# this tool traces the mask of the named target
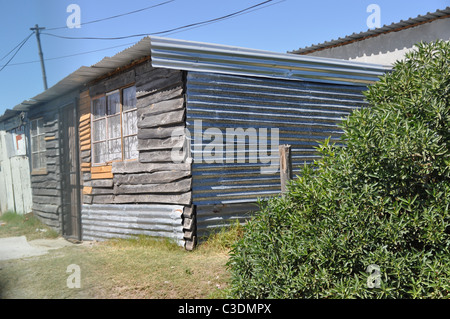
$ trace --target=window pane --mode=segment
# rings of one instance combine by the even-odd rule
[[[123,135],[125,136],[130,135],[137,134],[137,111],[133,111],[129,112],[123,113]]]
[[[37,120],[32,120],[31,123],[31,136],[36,136],[37,134]]]
[[[116,139],[114,140],[108,141],[109,153],[108,160],[111,161],[118,160],[122,160],[121,140],[120,139]]]
[[[93,140],[94,142],[104,140],[106,139],[106,119],[100,119],[102,120],[94,121],[93,124]]]
[[[43,127],[43,121],[42,119],[38,119],[37,122],[37,134],[43,134],[45,133]]]
[[[121,134],[120,119],[120,115],[115,115],[117,116],[109,117],[108,120],[108,139],[119,138],[120,138]]]
[[[45,151],[46,149],[45,135],[39,135],[38,138],[39,143],[38,144],[39,149],[37,150],[41,151]]]
[[[120,96],[119,92],[117,92],[113,94],[107,96],[108,100],[107,101],[107,115],[112,115],[116,114],[120,112]]]
[[[38,152],[39,162],[39,168],[45,168],[46,166],[46,152],[40,152],[39,154]]]
[[[128,137],[124,138],[124,158],[127,159],[137,159],[139,154],[138,155],[137,146],[137,136],[130,136],[132,137]]]
[[[39,168],[39,159],[38,154],[40,153],[36,153],[32,154],[32,169],[36,169]]]
[[[107,145],[106,142],[103,142],[99,143],[95,143],[93,146],[93,162],[96,163],[103,163],[107,161],[106,154],[107,156],[106,145]]]
[[[123,111],[125,111],[136,108],[136,87],[134,86],[132,87],[130,87],[123,90]]]
[[[32,136],[32,141],[31,145],[32,149],[32,152],[37,152],[39,150],[39,146],[38,137],[36,136]]]
[[[105,97],[103,97],[93,100],[93,111],[94,119],[101,118],[99,117],[104,117],[106,114],[106,108]]]

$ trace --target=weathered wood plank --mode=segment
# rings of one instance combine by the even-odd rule
[[[188,192],[183,194],[177,194],[173,195],[171,194],[167,194],[161,195],[163,194],[155,195],[148,194],[142,195],[144,194],[134,195],[116,195],[114,199],[114,203],[118,204],[127,203],[166,203],[171,204],[190,205],[192,201],[192,192]]]
[[[81,158],[84,158],[92,156],[91,155],[91,151],[89,150],[85,150],[87,151],[82,151],[80,155]]]
[[[142,87],[152,82],[159,82],[163,80],[166,80],[172,77],[180,75],[181,76],[181,71],[164,68],[154,68],[148,72],[142,73],[135,77],[137,87]],[[171,82],[175,82],[180,80],[173,80],[172,78]],[[159,85],[156,87],[164,87],[163,85]],[[164,83],[166,82],[161,82]],[[181,81],[181,77],[180,78]]]
[[[94,195],[93,198],[92,203],[95,204],[110,204],[114,203],[114,195]]]
[[[108,188],[106,187],[112,188],[114,184],[113,180],[111,179],[107,179],[103,180],[99,179],[97,180],[93,180],[87,181],[83,184],[86,186],[97,187],[101,187]]]
[[[87,145],[83,145],[85,146],[80,147],[80,151],[90,150],[91,148],[91,144],[90,143]]]
[[[115,75],[104,82],[105,92],[108,92],[125,86],[135,82],[135,71],[136,70],[132,69],[131,70]]]
[[[61,204],[61,200],[59,196],[49,196],[33,195],[33,203],[50,204],[59,205]]]
[[[48,212],[46,213],[54,214],[58,213],[59,208],[57,205],[53,205],[43,204],[33,203],[32,205],[32,209],[35,210],[43,212]]]
[[[143,103],[140,103],[142,99],[139,99],[137,103],[138,105],[141,104],[138,108],[137,113],[139,118],[145,117],[150,115],[154,115],[167,112],[178,110],[184,108],[184,97],[180,97],[182,98],[171,99],[173,100],[167,100],[151,104],[146,107],[142,107],[142,104]]]
[[[182,86],[179,86],[165,90],[155,92],[155,93],[143,96],[137,98],[137,107],[140,108],[145,108],[151,105],[151,104],[160,102],[173,99],[179,97],[183,92],[184,91]]]
[[[113,178],[113,174],[111,173],[92,173],[91,175],[91,179],[111,179]]]
[[[88,114],[84,114],[80,116],[80,120],[79,118],[80,123],[87,120],[90,120],[91,116],[91,113],[86,113]]]
[[[79,126],[80,130],[85,127],[85,126],[90,125],[90,118],[86,119],[82,121],[80,121]]]
[[[83,203],[86,204],[92,204],[93,198],[93,196],[89,195],[83,195]]]
[[[88,163],[82,162],[81,165],[82,168],[90,168],[91,167],[91,163]]]
[[[92,193],[93,195],[110,194],[114,194],[114,189],[112,188],[92,188]]]
[[[141,163],[137,161],[131,161],[129,162],[116,162],[112,163],[112,172],[115,174],[145,173],[150,173],[164,171],[191,171],[191,164],[187,163]]]
[[[106,165],[104,166],[93,166],[91,169],[91,173],[100,173],[111,172],[112,170],[112,166],[110,165]]]
[[[183,84],[182,83],[182,72],[177,72],[167,75],[169,76],[160,76],[152,78],[145,84],[137,85],[136,91],[136,96],[139,97],[156,92],[156,91],[161,90],[165,88]]]
[[[92,194],[92,187],[88,186],[84,186],[83,189],[83,194]]]
[[[138,139],[160,138],[165,138],[170,137],[174,135],[179,136],[180,132],[184,132],[185,127],[180,125],[179,126],[169,127],[147,128],[143,128],[138,130],[138,134],[137,135]]]
[[[86,140],[81,140],[80,142],[80,146],[84,146],[90,144],[91,142],[91,140],[89,139],[84,139]]]
[[[138,76],[144,73],[150,72],[157,68],[155,68],[152,66],[151,61],[147,61],[147,62],[141,64],[137,66],[136,65],[135,72],[136,76]]]
[[[126,174],[114,174],[114,184],[119,185],[126,184],[126,185],[149,184],[155,184],[168,183],[173,182],[191,175],[191,172],[187,170],[183,171],[173,170],[175,171],[163,171],[151,173]]]
[[[138,146],[137,148],[139,151],[152,150],[173,149],[176,148],[181,149],[183,146],[185,142],[185,136],[174,136],[176,137],[172,137],[163,139],[138,139]]]
[[[86,131],[80,132],[80,140],[84,140],[89,139],[89,141],[91,137],[91,133],[90,130],[84,130]]]
[[[192,186],[192,178],[188,178],[179,181],[162,184],[156,184],[134,185],[119,185],[115,186],[114,191],[115,194],[128,194],[151,193],[155,194],[160,193],[182,193],[190,191]]]
[[[181,163],[185,161],[184,155],[179,152],[172,152],[172,150],[160,150],[156,151],[143,151],[139,152],[139,161],[142,163],[149,163],[153,162],[157,163],[160,162],[177,163]]]
[[[137,124],[138,128],[150,128],[163,126],[179,124],[184,122],[185,112],[185,108],[175,111],[154,115],[143,117],[145,118],[138,118],[138,122]]]
[[[33,188],[32,191],[33,197],[34,195],[43,196],[60,196],[60,190],[56,189],[46,188],[40,188],[42,189],[37,188]]]

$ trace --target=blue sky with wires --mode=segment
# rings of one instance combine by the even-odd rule
[[[139,0],[127,1],[105,0],[20,0],[10,1],[2,0],[2,9],[0,13],[0,90],[2,98],[0,102],[0,113],[42,92],[43,86],[36,39],[30,30],[36,24],[47,29],[42,31],[41,39],[49,88],[82,65],[89,66],[130,46],[143,37],[131,35],[155,34],[166,37],[283,52],[292,50],[367,30],[366,19],[370,14],[365,10],[370,3],[378,4],[381,9],[381,25],[393,23],[450,6],[450,0],[318,0],[312,1],[290,0],[227,0]],[[69,4],[78,4],[81,14],[81,28],[68,29],[65,22],[71,13],[66,11]],[[105,39],[79,39],[75,38],[109,38]]]

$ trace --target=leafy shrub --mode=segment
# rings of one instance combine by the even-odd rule
[[[243,237],[233,247],[228,265],[232,275],[231,293],[234,298],[448,298],[450,287],[450,103],[450,44],[441,41],[427,44],[418,44],[416,50],[408,54],[405,60],[395,63],[393,70],[369,88],[365,94],[371,106],[355,111],[342,123],[344,147],[331,145],[328,139],[317,147],[322,159],[303,167],[300,175],[293,180],[286,195],[260,203],[260,211],[245,227]],[[369,265],[377,265],[379,273],[367,273]]]

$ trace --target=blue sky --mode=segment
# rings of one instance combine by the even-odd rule
[[[370,4],[376,4],[380,7],[381,25],[389,24],[435,11],[450,6],[450,0],[340,0],[317,0],[313,1],[293,0],[273,0],[257,10],[215,23],[164,36],[172,38],[214,43],[281,52],[291,51],[303,47],[367,30],[366,20],[370,14],[366,10]],[[2,58],[31,33],[30,28],[37,24],[48,29],[66,26],[67,19],[71,14],[66,8],[71,4],[77,4],[80,9],[81,23],[114,16],[165,2],[168,0],[135,0],[131,1],[101,0],[1,0],[0,23],[0,70],[12,55]],[[140,12],[100,22],[83,25],[79,28],[64,28],[44,31],[52,34],[73,37],[117,37],[145,33],[153,33],[223,16],[263,2],[265,0],[173,0],[166,4]],[[86,40],[64,39],[42,34],[41,39],[49,88],[83,65],[89,66],[99,61],[104,57],[113,55],[139,41],[139,37],[117,40]],[[42,92],[43,88],[42,76],[35,35],[32,35],[11,62],[0,73],[0,116],[7,109]],[[73,54],[79,55],[61,58]]]

